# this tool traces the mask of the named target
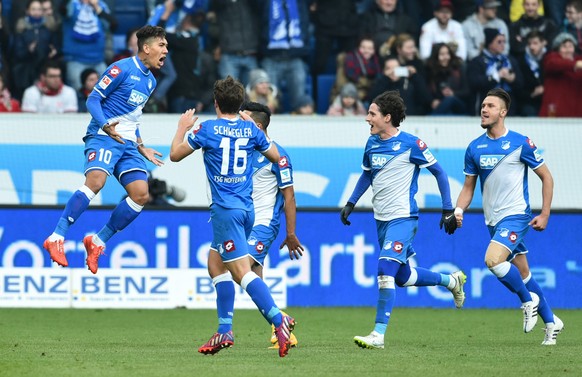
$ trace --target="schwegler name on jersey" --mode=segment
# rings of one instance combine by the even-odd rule
[[[464,174],[472,176],[479,176],[483,201],[483,208],[486,225],[495,226],[499,221],[508,216],[520,214],[531,215],[528,192],[528,167],[534,170],[545,164],[541,153],[531,139],[514,131],[507,130],[505,134],[497,139],[493,139],[484,134],[470,143],[465,154],[465,165]]]
[[[137,57],[133,56],[115,62],[110,65],[95,86],[89,97],[88,104],[88,109],[92,116],[88,127],[86,136],[93,135],[107,135],[101,128],[108,123],[119,121],[115,129],[123,139],[135,141],[139,135],[139,119],[145,105],[156,86],[156,79],[150,71]],[[91,97],[97,98],[102,106],[91,106]]]

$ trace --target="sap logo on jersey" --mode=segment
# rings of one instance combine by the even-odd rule
[[[145,104],[148,98],[148,96],[138,91],[134,90],[132,90],[129,98],[127,102],[130,104],[134,106],[139,106]]]
[[[372,167],[382,167],[389,161],[393,158],[393,156],[381,154],[373,154],[371,160]]]
[[[480,167],[483,169],[493,169],[497,164],[503,157],[503,155],[481,155],[480,158],[479,163],[480,161]]]

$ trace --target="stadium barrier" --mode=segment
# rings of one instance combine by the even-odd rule
[[[212,236],[208,210],[199,208],[146,209],[135,221],[109,241],[104,256],[100,257],[98,275],[91,274],[85,267],[85,253],[82,240],[86,234],[98,231],[110,216],[110,208],[90,208],[69,231],[65,247],[70,268],[57,267],[42,248],[42,242],[54,227],[63,207],[0,206],[0,307],[81,307],[160,308],[172,307],[205,308],[214,306],[214,292],[206,271],[207,254]],[[297,233],[305,249],[305,254],[300,260],[289,260],[287,249],[279,250],[284,234],[282,230],[266,260],[265,270],[273,273],[269,278],[269,286],[281,305],[312,307],[375,306],[377,294],[376,279],[378,247],[375,223],[370,210],[356,210],[350,217],[352,225],[348,227],[340,223],[338,210],[299,210],[297,218]],[[463,269],[468,276],[466,308],[519,308],[518,299],[504,288],[483,264],[483,257],[489,238],[481,212],[467,212],[463,227],[450,237],[438,228],[441,212],[425,210],[421,213],[418,232],[414,245],[417,255],[411,263],[445,273]],[[576,293],[582,283],[582,231],[582,215],[570,213],[553,213],[547,231],[529,233],[525,239],[532,252],[528,256],[532,273],[545,292],[547,299],[554,308],[582,309],[582,296]],[[443,287],[409,288],[397,289],[396,306],[448,308],[454,307],[451,294]],[[244,295],[238,293],[240,306],[245,307]]]

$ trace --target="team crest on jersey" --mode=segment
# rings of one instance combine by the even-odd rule
[[[517,241],[518,237],[517,233],[516,233],[512,231],[509,235],[508,239],[513,243],[515,243]]]
[[[103,76],[99,83],[98,84],[99,87],[104,90],[109,86],[112,81],[108,76]]]
[[[401,142],[397,141],[392,143],[392,149],[393,151],[397,151],[400,150],[401,146]]]
[[[94,151],[93,151],[88,154],[88,161],[91,162],[95,160],[96,156],[96,152]]]
[[[256,245],[255,248],[256,251],[260,254],[264,251],[265,247],[263,243],[259,241]]]
[[[526,142],[529,144],[530,148],[535,149],[536,147],[535,143],[531,140],[532,139],[527,138]]]
[[[224,242],[223,241],[223,245],[224,249],[227,253],[235,251],[236,249],[235,245],[233,240],[228,240]]]
[[[392,248],[392,241],[386,241],[383,247],[384,250],[388,250]]]
[[[114,66],[110,69],[109,74],[112,78],[116,78],[121,72],[121,70],[116,66]]]
[[[256,237],[252,236],[247,240],[248,245],[253,246],[255,246],[257,244],[258,240],[257,241]]]
[[[278,163],[279,168],[282,169],[288,167],[288,161],[287,156],[281,156]]]
[[[403,249],[403,244],[401,242],[395,241],[392,248],[396,253],[401,253]]]
[[[504,238],[508,236],[509,234],[509,230],[505,228],[501,228],[499,231],[500,236]]]
[[[504,150],[506,150],[510,148],[510,141],[506,140],[508,141],[502,141],[501,148]]]
[[[426,143],[424,143],[421,139],[417,139],[416,144],[417,142],[417,144],[421,151],[422,150],[426,149],[427,147]]]

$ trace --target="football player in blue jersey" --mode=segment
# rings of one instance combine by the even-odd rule
[[[279,163],[275,164],[265,159],[260,153],[256,152],[253,157],[253,199],[255,211],[255,220],[251,234],[248,240],[250,257],[254,259],[251,269],[262,278],[264,260],[279,232],[281,212],[285,214],[286,236],[279,249],[287,246],[290,259],[299,259],[303,254],[304,249],[295,233],[296,225],[296,205],[293,184],[293,168],[290,156],[279,144],[273,141],[276,145],[280,155]],[[271,110],[266,106],[256,102],[245,102],[240,110],[250,115],[255,123],[265,134],[269,138],[267,130],[270,124]],[[278,341],[273,324],[271,338],[272,348],[278,349]],[[297,346],[298,342],[294,334],[291,334],[290,341],[292,347]]]
[[[228,75],[225,79],[216,81],[214,88],[214,97],[217,119],[203,122],[194,128],[197,117],[193,118],[194,110],[187,110],[181,117],[170,149],[170,160],[175,162],[183,159],[198,149],[202,149],[204,162],[211,193],[211,201],[210,208],[213,237],[208,258],[208,269],[217,290],[217,308],[219,320],[219,328],[206,344],[199,348],[199,352],[205,354],[215,354],[223,348],[231,347],[234,343],[232,328],[232,307],[235,291],[232,279],[246,291],[267,321],[276,327],[275,331],[278,339],[280,357],[285,357],[291,347],[290,337],[296,321],[291,317],[282,313],[275,303],[266,284],[252,269],[254,261],[249,254],[248,241],[255,219],[252,194],[253,188],[253,158],[255,150],[259,151],[273,164],[279,163],[280,155],[277,148],[256,125],[249,116],[240,110],[245,94],[243,85]],[[185,134],[192,129],[185,139]]]
[[[97,234],[86,236],[83,240],[87,253],[86,262],[90,271],[95,274],[98,268],[98,260],[105,248],[105,243],[117,232],[121,231],[137,217],[149,199],[147,168],[143,157],[159,167],[163,163],[158,157],[163,156],[158,151],[144,146],[139,132],[139,121],[143,108],[156,86],[156,81],[150,69],[161,68],[168,52],[164,28],[149,26],[145,26],[137,32],[138,50],[137,56],[120,60],[109,66],[96,85],[87,100],[87,108],[92,117],[84,137],[85,147],[85,182],[69,199],[53,233],[45,240],[43,246],[49,253],[52,260],[62,266],[68,266],[64,245],[64,239],[70,227],[88,207],[91,200],[101,191],[109,175],[114,175],[127,192],[128,196],[117,205],[107,223]]]
[[[455,307],[462,308],[465,298],[463,287],[466,281],[466,276],[461,270],[450,274],[442,274],[418,267],[411,267],[408,259],[416,255],[412,245],[418,226],[419,209],[414,198],[417,191],[417,180],[421,168],[427,168],[436,178],[441,196],[443,212],[440,224],[447,234],[453,234],[457,227],[450,195],[450,189],[447,175],[423,141],[416,136],[403,132],[398,128],[405,117],[405,103],[397,91],[387,91],[376,97],[370,104],[366,121],[370,126],[370,136],[366,145],[362,165],[363,171],[348,202],[341,212],[341,220],[346,226],[351,224],[348,218],[358,200],[371,185],[374,193],[372,201],[380,248],[377,277],[379,292],[374,330],[368,336],[354,336],[354,341],[359,347],[371,349],[383,349],[385,335],[395,300],[396,287],[421,286],[444,286],[452,293]]]
[[[480,181],[484,216],[491,238],[485,254],[485,263],[489,269],[506,288],[517,295],[522,303],[524,332],[528,333],[535,327],[539,313],[545,324],[545,337],[541,345],[555,345],[557,336],[562,331],[564,324],[552,311],[540,287],[531,275],[526,255],[528,251],[524,238],[530,226],[537,231],[543,231],[547,227],[553,193],[554,182],[551,173],[538,149],[532,140],[516,132],[507,129],[504,122],[510,107],[511,101],[509,94],[502,89],[497,88],[489,91],[481,106],[481,127],[487,131],[469,144],[465,154],[465,181],[456,204],[455,213],[458,227],[462,226],[463,214],[471,203],[478,177]],[[528,182],[528,168],[532,169],[542,182],[542,204],[541,213],[533,218],[529,203]]]

